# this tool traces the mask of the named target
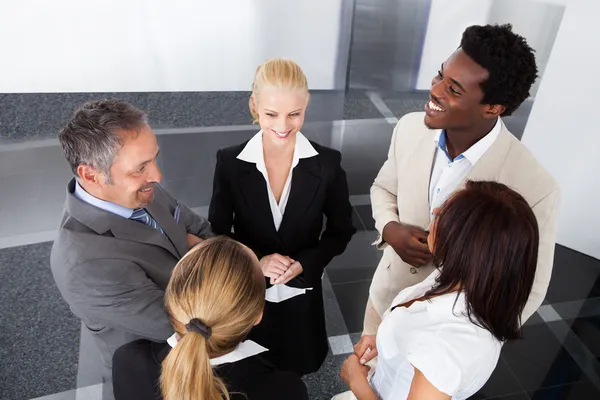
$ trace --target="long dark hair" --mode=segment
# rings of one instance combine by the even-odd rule
[[[534,280],[538,255],[539,233],[536,218],[527,202],[520,194],[500,183],[481,181],[468,181],[464,190],[458,192],[446,201],[438,213],[431,234],[434,240],[433,262],[441,271],[433,289],[428,293],[428,297],[450,293],[458,287],[459,293],[464,292],[467,300],[467,313],[471,321],[491,332],[499,340],[504,341],[520,337],[521,315],[529,297]]]

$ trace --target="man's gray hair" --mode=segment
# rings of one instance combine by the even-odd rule
[[[84,164],[94,168],[106,175],[108,182],[110,182],[110,168],[113,163],[117,152],[123,144],[123,137],[116,131],[137,131],[147,124],[147,118],[145,113],[125,101],[109,99],[86,102],[81,108],[77,109],[66,125],[59,131],[59,140],[65,157],[69,163],[74,174],[78,176],[77,169],[80,165]]]

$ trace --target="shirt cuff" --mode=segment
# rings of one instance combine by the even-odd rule
[[[379,234],[376,241],[372,243],[378,250],[382,250],[389,246],[388,245],[383,238],[383,230],[386,225],[390,222],[399,222],[399,216],[395,213],[391,212],[387,212],[380,216],[375,222],[375,227]]]

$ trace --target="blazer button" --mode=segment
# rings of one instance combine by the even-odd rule
[[[414,275],[415,274],[417,274],[418,270],[417,272],[417,268],[413,267],[410,268],[410,273]]]

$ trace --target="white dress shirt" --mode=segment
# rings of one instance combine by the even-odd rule
[[[434,140],[437,145],[434,164],[432,171],[429,188],[429,193],[430,215],[433,220],[433,210],[441,206],[444,202],[452,193],[476,163],[491,146],[501,132],[502,123],[499,117],[494,127],[489,133],[473,145],[467,150],[452,160],[448,153],[446,143],[446,134],[443,130],[436,136]]]
[[[455,399],[466,399],[482,388],[493,372],[499,359],[502,345],[489,331],[474,324],[466,315],[466,299],[464,294],[449,293],[426,301],[418,301],[407,307],[398,307],[393,310],[388,309],[378,330],[376,339],[378,352],[377,366],[370,382],[381,400],[405,400],[408,396],[414,375],[414,368],[419,369],[433,386]],[[395,306],[421,297],[432,288],[440,271],[435,270],[423,282],[405,289],[391,302]]]
[[[238,344],[233,351],[222,356],[211,358],[210,361],[211,366],[217,366],[223,364],[236,362],[249,357],[268,351],[268,349],[251,340],[247,340]],[[181,338],[176,332],[171,337],[167,339],[167,343],[173,348],[175,347]]]
[[[265,180],[267,188],[269,202],[274,225],[277,231],[279,230],[291,190],[293,170],[298,164],[300,159],[313,157],[319,154],[310,143],[308,139],[300,132],[296,132],[296,140],[292,163],[279,203],[276,200],[269,182],[268,175],[264,159],[263,145],[262,138],[262,130],[252,137],[237,157],[239,159],[243,161],[256,164],[257,170],[261,172]],[[312,290],[312,288],[296,288],[281,284],[276,284],[267,289],[266,294],[266,300],[270,302],[280,302],[299,295],[305,294],[307,290]]]

